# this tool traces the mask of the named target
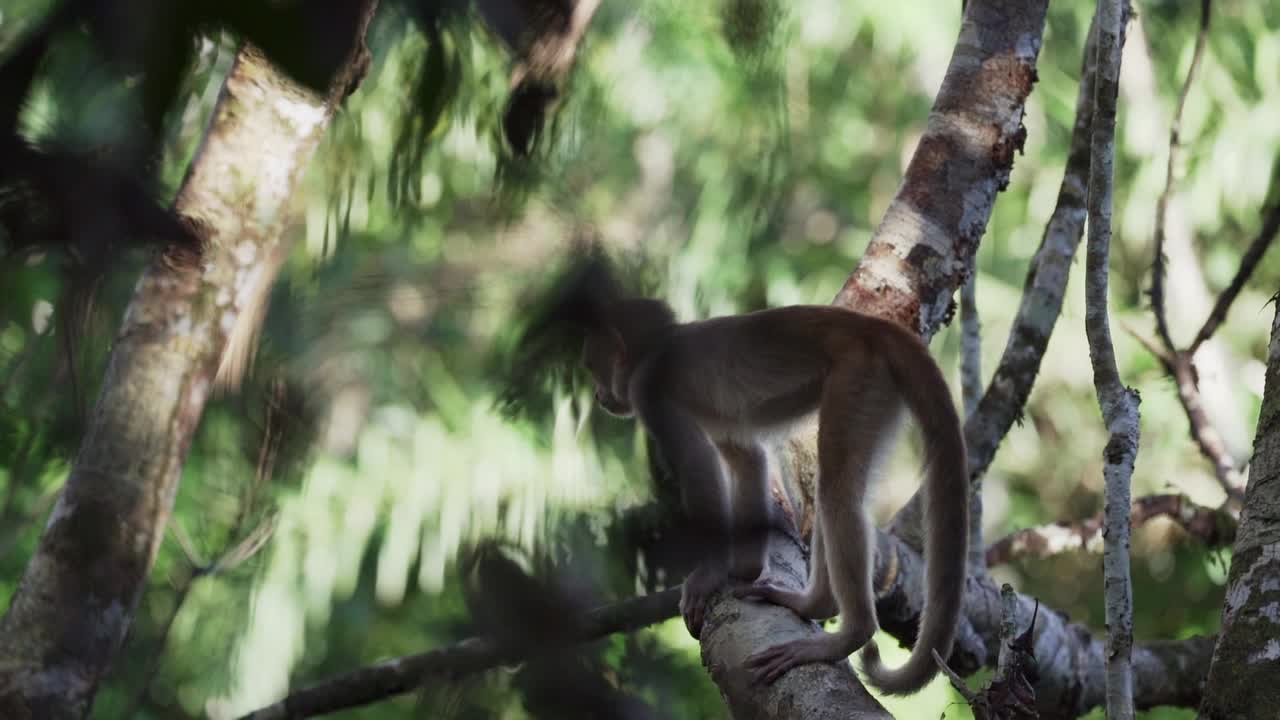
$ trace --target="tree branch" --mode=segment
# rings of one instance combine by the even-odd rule
[[[1042,720],[1074,719],[1105,703],[1107,644],[1082,624],[1070,622],[1064,613],[1040,605],[1033,635],[1038,674],[1035,686],[1035,707]],[[1141,643],[1132,648],[1133,696],[1137,708],[1163,706],[1195,707],[1200,701],[1205,664],[1213,652],[1214,637],[1198,637],[1184,640]],[[880,532],[877,538],[877,615],[884,629],[907,643],[914,639],[915,622],[923,607],[924,562],[916,551],[894,535]],[[961,675],[969,675],[984,666],[994,667],[998,660],[1002,615],[1001,590],[989,574],[968,578],[964,610],[955,647],[947,663]],[[1016,626],[1028,627],[1038,604],[1034,598],[1016,593]]]
[[[1243,256],[1239,268],[1229,284],[1218,297],[1212,310],[1186,352],[1193,356],[1202,344],[1211,337],[1223,321],[1239,292],[1252,274],[1258,263],[1280,231],[1280,202],[1276,202],[1269,210],[1264,208],[1265,216],[1262,228],[1253,240]],[[1266,197],[1280,197],[1280,171],[1272,177]]]
[[[1061,521],[1043,526],[1018,530],[996,541],[987,549],[985,557],[988,567],[1001,565],[1016,559],[1041,559],[1069,552],[1100,552],[1103,542],[1103,515],[1100,511],[1092,517],[1076,522]],[[1209,547],[1227,546],[1234,541],[1238,519],[1225,509],[1204,507],[1196,504],[1182,494],[1163,494],[1143,497],[1134,501],[1131,507],[1130,522],[1137,527],[1157,517],[1169,518],[1186,532]]]
[[[1022,297],[1000,361],[976,411],[966,420],[965,435],[970,477],[979,479],[990,465],[1001,442],[1022,413],[1061,310],[1071,265],[1084,232],[1096,66],[1096,30],[1091,23],[1083,53],[1075,117],[1066,164],[1055,208],[1047,224],[1039,247],[1029,266]]]
[[[1168,352],[1173,355],[1176,349],[1169,330],[1165,309],[1164,277],[1165,272],[1164,241],[1168,207],[1175,183],[1176,158],[1180,143],[1181,119],[1193,80],[1201,61],[1208,34],[1210,20],[1211,0],[1201,0],[1200,28],[1198,32],[1190,66],[1179,95],[1171,123],[1165,187],[1158,199],[1154,230],[1154,255],[1152,267],[1152,284],[1149,292],[1156,321],[1157,333]]]
[[[241,720],[278,720],[307,718],[365,705],[417,689],[433,679],[451,680],[534,656],[536,652],[505,646],[492,638],[472,637],[449,646],[415,655],[400,657],[339,675],[295,692],[278,702],[245,715]],[[614,633],[633,631],[678,615],[680,588],[673,588],[655,594],[631,599],[598,608],[588,613],[579,636],[566,637],[563,644],[539,649],[545,652],[594,640]]]
[[[962,629],[969,645],[983,655],[977,665],[971,650],[954,652],[951,661],[966,673],[997,662],[1003,621],[1026,628],[1035,614],[1034,646],[1040,670],[1035,706],[1045,720],[1075,718],[1102,703],[1104,647],[1084,626],[1068,622],[1064,614],[1043,609],[1036,616],[1037,600],[1014,592],[1002,602],[1000,589],[988,577],[969,579]],[[439,681],[444,682],[537,656],[534,651],[505,648],[490,638],[472,637],[446,647],[385,661],[330,678],[290,694],[287,698],[243,716],[242,720],[295,720],[362,706]],[[1140,708],[1168,705],[1191,707],[1199,702],[1202,671],[1212,651],[1214,638],[1199,637],[1181,641],[1140,644],[1134,649],[1135,701]],[[709,625],[717,635],[704,640],[704,660],[718,683],[746,683],[740,660],[735,664],[725,651],[727,642],[741,643],[745,653],[773,634],[779,622],[820,632],[812,623],[801,623],[791,612],[772,606],[724,598],[716,604]],[[792,685],[784,692],[772,691],[755,706],[741,706],[754,717],[805,717],[803,708],[823,708],[831,715],[833,698],[841,698],[853,684],[848,663],[808,665],[785,676],[776,686]],[[589,642],[613,633],[633,631],[678,615],[679,588],[673,588],[651,595],[625,600],[589,611],[581,632],[557,647]],[[878,532],[879,558],[896,557],[896,561],[877,563],[876,585],[881,591],[877,613],[890,616],[922,595],[924,563],[915,551],[890,534]],[[786,562],[784,573],[798,575],[804,568],[784,549],[795,542],[777,534],[770,563]],[[742,615],[748,615],[750,624],[720,635]],[[840,675],[851,676],[846,687],[830,682]],[[812,698],[797,694],[797,688],[816,693]],[[742,690],[725,693],[732,703]],[[854,717],[871,717],[865,708]],[[919,614],[919,604],[905,612]]]
[[[858,265],[835,298],[832,304],[891,319],[929,338],[951,315],[952,299],[984,231],[998,192],[1007,185],[1015,153],[1020,151],[1025,138],[1023,123],[1025,102],[1034,85],[1047,4],[991,0],[967,2],[959,37],[923,134],[910,161],[903,181]]]
[[[961,357],[961,384],[965,419],[973,416],[982,393],[981,356],[981,328],[976,299],[976,281],[977,271],[976,254],[971,257],[968,276],[960,291],[961,301],[962,348]],[[969,544],[968,563],[970,572],[982,572],[986,567],[981,549],[984,545],[982,520],[983,508],[980,479],[976,479],[970,487],[969,502]]]
[[[1110,437],[1104,452],[1104,551],[1103,566],[1105,614],[1107,629],[1106,678],[1106,713],[1109,720],[1130,720],[1134,714],[1134,684],[1132,658],[1133,606],[1129,556],[1129,532],[1130,484],[1139,444],[1139,398],[1135,391],[1122,385],[1109,330],[1108,285],[1116,115],[1121,57],[1129,8],[1127,0],[1097,0],[1098,64],[1091,145],[1086,282],[1086,331],[1098,403]]]

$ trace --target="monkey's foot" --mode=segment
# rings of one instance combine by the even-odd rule
[[[734,588],[733,595],[739,599],[752,599],[766,602],[788,608],[803,618],[821,620],[833,617],[839,612],[833,598],[828,597],[824,600],[810,597],[809,593],[789,590],[765,581],[758,581],[751,584]]]
[[[708,605],[713,594],[728,582],[727,571],[722,567],[714,570],[702,564],[690,573],[683,584],[680,608],[686,627],[694,638],[699,638]]]
[[[839,634],[824,634],[820,636],[791,641],[770,647],[747,658],[744,664],[752,676],[753,682],[759,684],[772,684],[793,668],[809,663],[839,660],[846,658],[853,651],[849,647],[849,639]]]

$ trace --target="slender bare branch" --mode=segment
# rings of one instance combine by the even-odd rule
[[[245,715],[241,720],[278,720],[306,718],[370,704],[388,697],[417,689],[433,678],[450,680],[529,657],[532,653],[504,646],[492,638],[472,637],[450,646],[414,655],[397,658],[349,672],[292,693],[283,700]],[[582,643],[615,633],[632,631],[677,616],[681,589],[673,588],[655,594],[631,599],[599,608],[588,613],[580,635],[566,639],[562,647]]]
[[[1173,193],[1177,152],[1179,148],[1182,116],[1192,83],[1201,61],[1208,34],[1211,14],[1211,0],[1201,0],[1200,28],[1198,32],[1190,66],[1179,95],[1171,124],[1165,186],[1157,202],[1154,232],[1154,244],[1151,287],[1149,293],[1156,322],[1157,334],[1169,354],[1175,354],[1175,346],[1170,333],[1166,317],[1164,284],[1165,268],[1164,245],[1168,206]]]
[[[1101,512],[1076,522],[1061,521],[1043,526],[1018,530],[994,542],[986,551],[987,566],[996,566],[1018,559],[1039,559],[1069,552],[1098,552],[1102,549],[1103,516]],[[1238,519],[1225,508],[1209,508],[1196,504],[1182,494],[1160,494],[1140,498],[1131,503],[1130,522],[1137,527],[1157,517],[1169,518],[1190,535],[1210,547],[1226,546],[1234,541]]]
[[[1237,505],[1243,498],[1244,481],[1222,437],[1206,412],[1198,385],[1198,380],[1191,356],[1185,352],[1179,352],[1174,358],[1174,376],[1180,401],[1188,418],[1192,435],[1203,456],[1210,460],[1216,479],[1227,494],[1232,505]]]
[[[999,363],[975,412],[966,419],[965,436],[971,478],[981,477],[994,458],[997,448],[1022,411],[1033,385],[1050,338],[1060,314],[1071,265],[1084,232],[1096,64],[1096,32],[1091,26],[1083,53],[1080,83],[1068,157],[1055,208],[1045,229],[1041,243],[1029,267],[1020,304]]]
[[[1104,452],[1104,598],[1107,629],[1106,679],[1106,710],[1109,720],[1131,720],[1134,715],[1132,651],[1133,604],[1129,560],[1129,533],[1130,483],[1139,443],[1138,394],[1121,382],[1109,328],[1108,309],[1108,273],[1112,212],[1116,114],[1122,46],[1130,9],[1127,0],[1097,0],[1098,65],[1092,130],[1086,275],[1086,329],[1098,403],[1110,437]]]
[[[972,707],[980,702],[981,696],[977,693],[970,689],[962,677],[949,667],[935,649],[931,651],[935,663],[943,674],[947,677],[951,685],[964,700]]]
[[[1240,265],[1230,283],[1218,297],[1212,310],[1186,352],[1193,356],[1202,344],[1211,337],[1226,317],[1231,305],[1265,253],[1280,231],[1280,202],[1267,210],[1262,228],[1250,245],[1242,258]],[[1271,187],[1266,196],[1273,197],[1280,193],[1280,171],[1272,177]]]
[[[1180,401],[1188,418],[1190,432],[1201,453],[1212,465],[1215,477],[1228,496],[1228,503],[1238,508],[1242,501],[1244,483],[1226,443],[1206,412],[1193,362],[1194,354],[1219,326],[1244,283],[1251,274],[1280,227],[1280,209],[1269,213],[1261,232],[1250,245],[1232,282],[1218,298],[1212,311],[1188,348],[1179,350],[1172,338],[1167,321],[1164,280],[1165,272],[1164,242],[1168,208],[1175,186],[1175,170],[1180,141],[1182,114],[1206,45],[1211,15],[1211,0],[1201,0],[1200,24],[1190,66],[1180,92],[1171,123],[1165,187],[1158,200],[1156,209],[1151,287],[1149,291],[1158,337],[1163,349],[1159,349],[1135,333],[1146,349],[1158,358],[1175,381]]]

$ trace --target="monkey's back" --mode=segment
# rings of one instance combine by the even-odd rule
[[[714,435],[737,436],[750,427],[755,435],[763,428],[782,432],[817,409],[825,379],[833,365],[867,359],[866,372],[885,373],[885,382],[890,382],[885,369],[874,365],[878,354],[869,351],[878,338],[911,334],[890,322],[831,306],[787,306],[740,315],[720,317],[676,326],[653,358],[663,379],[660,383],[674,400],[693,412]]]

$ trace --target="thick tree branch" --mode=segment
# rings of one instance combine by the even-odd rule
[[[1107,628],[1106,675],[1106,713],[1111,720],[1129,720],[1134,716],[1133,627],[1133,607],[1129,552],[1131,478],[1139,444],[1139,399],[1136,391],[1122,385],[1109,330],[1108,274],[1110,251],[1116,116],[1121,57],[1129,8],[1127,0],[1098,0],[1096,21],[1098,53],[1090,165],[1087,262],[1086,267],[1086,330],[1097,398],[1109,437],[1104,453],[1104,603]]]
[[[261,261],[278,241],[278,224],[325,127],[352,82],[357,61],[368,56],[362,40],[376,4],[373,0],[354,1],[329,8],[340,41],[326,47],[336,73],[324,95],[284,75],[251,45],[243,48],[226,80],[206,136],[175,201],[175,209],[205,242],[199,258],[190,248],[172,248],[156,259],[140,278],[115,343],[93,416],[71,474],[0,627],[0,717],[84,718],[100,681],[123,643],[172,508],[182,467],[229,332],[244,310],[244,293],[262,272]]]
[[[1065,614],[1040,605],[1033,636],[1039,678],[1035,685],[1035,707],[1043,720],[1074,719],[1105,703],[1106,691],[1105,672],[1106,642],[1095,637],[1087,626],[1070,622]],[[1213,649],[1214,637],[1198,637],[1185,640],[1136,644],[1132,651],[1134,706],[1144,708],[1168,705],[1191,708],[1200,702],[1205,665]],[[897,637],[910,640],[922,608],[924,568],[920,554],[896,537],[882,532],[878,536],[877,585],[877,614],[883,627]],[[984,666],[995,667],[998,659],[1002,617],[1001,590],[989,574],[968,578],[965,604],[956,647],[947,663],[960,674],[969,675]],[[1024,594],[1016,594],[1016,623],[1021,629],[1029,626],[1038,601]]]
[[[990,0],[967,3],[958,40],[924,132],[907,168],[906,175],[859,264],[832,303],[894,320],[928,338],[951,316],[952,295],[959,286],[988,221],[997,193],[1007,185],[1015,153],[1021,150],[1025,135],[1023,120],[1025,102],[1034,85],[1047,4]]]
[[[753,685],[743,663],[746,657],[773,642],[824,631],[814,623],[802,621],[791,611],[769,604],[736,600],[724,592],[714,604],[701,636],[703,662],[722,691],[733,715],[764,720],[792,718],[855,718],[859,720],[891,720],[887,712],[858,684],[849,664],[818,663],[796,669],[772,685]],[[678,615],[679,588],[625,601],[591,611],[575,633],[564,638],[562,643],[545,643],[535,649],[506,646],[491,638],[472,638],[446,648],[389,661],[338,676],[293,693],[281,701],[244,716],[243,720],[304,718],[371,703],[390,696],[414,690],[433,680],[449,680],[560,648],[594,640],[616,632],[628,632]],[[797,538],[774,532],[769,543],[770,581],[785,587],[798,588],[805,582],[806,556]]]
[[[1103,545],[1103,514],[1099,512],[1093,516],[1077,522],[1061,521],[1038,527],[1021,529],[996,541],[987,549],[985,557],[988,566],[1000,565],[1016,560],[1045,558],[1069,552],[1100,552]],[[1162,494],[1139,498],[1132,503],[1130,518],[1132,525],[1139,526],[1154,518],[1165,517],[1177,524],[1187,533],[1209,547],[1219,547],[1232,543],[1235,538],[1238,520],[1224,508],[1210,508],[1198,505],[1185,496],[1178,494]]]

